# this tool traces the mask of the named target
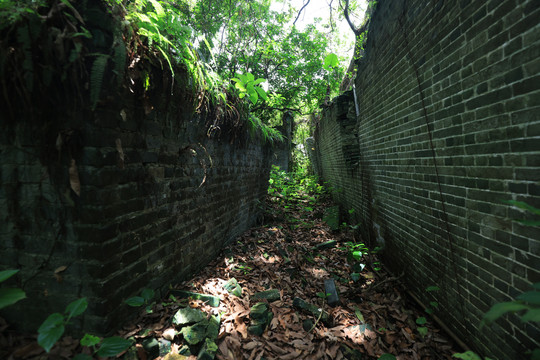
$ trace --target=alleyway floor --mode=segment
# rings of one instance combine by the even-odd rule
[[[194,277],[173,287],[169,296],[161,302],[152,304],[150,314],[140,308],[141,317],[123,328],[119,335],[136,340],[136,345],[121,356],[126,359],[163,359],[167,360],[212,358],[232,360],[241,359],[393,359],[382,354],[393,354],[398,359],[451,359],[451,355],[458,349],[436,324],[407,297],[399,279],[387,273],[375,254],[366,250],[361,244],[362,240],[350,226],[342,224],[338,230],[331,231],[324,214],[333,204],[325,197],[316,204],[303,204],[301,200],[294,205],[267,200],[263,226],[253,227],[225,248],[217,258]],[[54,358],[71,358],[81,350],[77,340],[64,337],[48,356]],[[22,347],[17,358],[48,358],[44,352],[26,342],[26,350]],[[211,319],[218,319],[219,327],[214,330],[214,345],[203,345],[211,330]],[[199,323],[179,318],[204,316],[202,329]],[[185,291],[207,295],[211,297],[187,296]],[[325,288],[325,279],[328,286],[335,285],[338,300],[331,288]],[[219,305],[212,301],[212,296],[219,297]],[[206,354],[199,349],[210,346]]]

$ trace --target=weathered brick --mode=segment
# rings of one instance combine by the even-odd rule
[[[339,127],[329,111],[324,112],[316,131],[315,158],[319,175],[334,187],[344,189],[333,197],[345,207],[354,208],[364,226],[375,227],[374,222],[385,227],[386,247],[384,256],[392,268],[408,270],[409,286],[421,293],[423,284],[437,276],[445,279],[459,277],[464,288],[471,292],[470,309],[479,321],[491,304],[508,300],[515,295],[514,286],[523,287],[533,281],[540,281],[540,272],[531,265],[538,262],[540,234],[514,222],[523,214],[502,202],[513,198],[540,207],[539,183],[540,179],[540,121],[538,21],[538,2],[517,2],[513,0],[492,0],[488,2],[476,1],[444,2],[445,13],[438,24],[453,24],[444,32],[433,30],[427,45],[422,28],[430,19],[405,17],[408,41],[413,51],[411,61],[391,62],[381,48],[401,48],[403,44],[372,30],[365,50],[370,56],[359,66],[356,87],[361,116],[356,126],[364,171],[352,172],[345,160],[344,147],[348,133]],[[447,311],[439,315],[461,336],[482,345],[486,356],[498,358],[524,358],[524,341],[513,337],[513,328],[521,325],[516,317],[504,321],[504,325],[480,332],[473,328],[478,321],[461,321],[451,309],[457,309],[463,300],[456,296],[448,296]],[[448,258],[448,251],[442,238],[440,200],[435,183],[442,183],[451,228],[456,237],[453,260],[467,269],[465,278],[445,272],[446,262],[437,263],[431,259]],[[417,106],[424,100],[438,167],[439,179],[435,174],[423,113]],[[404,82],[416,83],[416,71],[421,80],[424,99],[416,90],[403,92]],[[371,20],[382,28],[394,23],[392,17],[375,17]],[[378,4],[387,15],[400,7],[390,2]],[[407,2],[407,8],[424,8],[422,1]],[[463,253],[469,264],[461,265],[459,254]],[[456,294],[455,288],[448,286],[448,294]],[[399,109],[389,100],[399,99]],[[532,332],[524,335],[530,341]]]

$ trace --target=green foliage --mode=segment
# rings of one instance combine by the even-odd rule
[[[38,329],[38,344],[45,349],[47,354],[55,344],[62,336],[71,318],[81,315],[87,309],[88,303],[86,298],[81,298],[68,304],[63,313],[54,313],[48,316]],[[109,357],[117,355],[131,346],[132,342],[120,337],[111,337],[103,339],[90,334],[85,334],[80,341],[81,345],[91,348],[96,355],[102,357]],[[85,354],[79,354],[73,359],[82,360],[93,358]]]
[[[490,325],[499,318],[508,313],[521,313],[520,318],[523,322],[540,322],[540,283],[535,283],[533,286],[533,290],[520,294],[514,301],[498,303],[492,306],[492,307],[484,316],[480,325],[481,328],[486,325]]]
[[[259,138],[265,143],[273,144],[284,141],[283,135],[276,129],[263,123],[259,118],[255,116],[250,114],[248,117],[249,132],[252,138],[252,139]]]
[[[482,360],[481,357],[472,351],[467,351],[463,353],[457,353],[452,355],[452,357],[461,359],[466,360]],[[487,357],[486,360],[489,360]]]
[[[337,67],[339,63],[339,62],[338,58],[336,54],[331,53],[327,55],[324,60],[323,67],[325,70],[330,71]]]
[[[383,354],[377,359],[382,360],[396,360],[396,357],[393,355],[389,353],[384,353],[386,354]]]
[[[96,106],[99,99],[102,87],[104,75],[107,63],[109,56],[104,54],[98,54],[96,59],[93,63],[91,71],[90,85],[90,99],[93,110]]]
[[[424,326],[427,322],[427,319],[424,317],[418,317],[415,322],[416,322],[417,325],[421,325],[418,327],[417,326],[417,330],[422,337],[424,337],[426,336],[428,332],[428,328]]]
[[[262,78],[255,79],[254,75],[250,73],[244,74],[239,74],[237,78],[230,79],[235,82],[235,88],[239,90],[239,97],[242,98],[247,95],[249,99],[254,105],[257,103],[259,96],[265,100],[268,100],[267,94],[263,88],[258,85],[266,81],[266,80]]]
[[[525,292],[517,296],[516,300],[508,302],[498,303],[492,306],[490,310],[485,314],[480,324],[480,329],[486,325],[490,325],[498,319],[508,313],[523,313],[520,316],[521,321],[526,322],[540,322],[540,283],[536,283],[532,285],[533,289],[532,291]],[[468,352],[454,354],[453,357],[468,360],[482,360],[479,355],[471,351],[467,351]],[[540,349],[536,348],[530,352],[530,360],[540,360]],[[521,202],[520,206],[528,207],[530,205]],[[485,360],[492,360],[486,357]]]
[[[540,216],[540,209],[537,208],[524,202],[513,200],[508,200],[510,201],[505,201],[505,202],[525,211],[533,214],[537,216]],[[529,220],[517,219],[519,220],[514,220],[524,225],[533,226],[540,226],[540,220]]]
[[[145,310],[148,314],[153,312],[152,308],[155,303],[155,301],[150,303],[150,299],[151,300],[154,298],[155,294],[154,290],[146,288],[141,291],[141,292],[140,296],[137,296],[129,298],[125,301],[126,304],[133,307],[139,307],[145,305],[147,305],[146,306]]]
[[[79,341],[82,346],[91,347],[95,346],[99,344],[101,340],[99,337],[89,334],[85,334],[83,338]]]
[[[347,257],[349,261],[361,261],[364,255],[365,255],[369,254],[369,250],[365,244],[361,243],[354,243],[349,241],[344,244],[345,246],[340,249],[346,250],[348,254]]]
[[[16,288],[0,288],[0,309],[14,304],[22,299],[26,298],[26,294],[22,289]],[[0,271],[0,283],[5,281],[17,273],[20,270],[8,270]]]
[[[328,298],[331,294],[332,293],[318,292],[317,291],[316,296],[322,299],[324,299]]]
[[[314,205],[322,194],[324,193],[324,188],[319,184],[315,176],[309,176],[299,172],[295,173],[287,173],[279,168],[278,166],[273,165],[270,175],[268,193],[273,201],[279,202],[287,206],[297,206],[300,202]],[[305,204],[302,208],[306,209]]]
[[[63,334],[66,326],[71,318],[81,315],[86,309],[88,305],[86,298],[81,298],[70,303],[65,309],[64,314],[58,313],[54,313],[48,316],[38,329],[38,344],[48,352],[60,338]]]
[[[16,0],[18,1],[0,0],[0,31],[20,21],[29,15],[38,15],[38,9],[43,6],[45,6],[47,2],[44,0]]]

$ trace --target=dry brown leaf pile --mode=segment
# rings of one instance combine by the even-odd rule
[[[213,308],[199,300],[189,300],[189,305],[209,313],[222,313],[217,358],[221,360],[260,359],[356,359],[351,352],[355,350],[361,353],[362,359],[376,359],[385,352],[396,355],[397,359],[450,359],[455,346],[429,319],[429,316],[422,314],[403,294],[399,282],[383,270],[375,271],[370,264],[376,261],[375,255],[363,260],[368,266],[360,273],[360,280],[353,282],[350,275],[354,271],[347,259],[348,251],[343,247],[346,242],[355,240],[352,231],[331,232],[321,219],[325,204],[309,212],[298,208],[282,209],[270,202],[273,214],[281,213],[280,219],[274,217],[271,224],[248,230],[201,272],[176,288],[220,297],[221,301],[219,308]],[[155,305],[153,314],[145,314],[137,322],[127,325],[121,334],[124,337],[134,336],[137,341],[137,358],[150,359],[140,344],[143,339],[151,336],[159,339],[167,337],[171,330],[170,320],[180,306],[179,304]],[[281,298],[268,305],[275,316],[261,337],[248,333],[250,307],[261,300],[252,300],[253,294],[269,289],[279,289]],[[35,337],[26,337],[26,340],[0,337],[0,345],[15,348],[11,356],[13,358],[40,358],[44,353],[36,347]],[[293,300],[296,296],[329,312],[331,321],[325,323],[313,316],[293,307]],[[324,294],[324,280],[334,277],[340,295],[340,305],[331,308],[321,294]],[[68,358],[75,353],[77,340],[62,339],[66,343],[63,354],[56,346],[52,352],[57,358]],[[234,276],[242,288],[242,298],[229,294],[222,286]],[[419,335],[415,321],[419,316],[427,316],[428,336]],[[337,247],[313,252],[313,246],[330,240],[337,240]],[[172,353],[177,353],[183,341],[180,334],[173,339]],[[306,319],[312,320],[307,332],[303,325]],[[162,357],[164,359],[180,359],[184,357],[170,355]],[[186,359],[196,359],[196,356],[185,357]]]

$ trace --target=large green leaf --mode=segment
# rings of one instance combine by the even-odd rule
[[[540,292],[538,291],[531,291],[523,293],[516,297],[516,299],[521,300],[524,302],[535,305],[540,305]]]
[[[154,290],[146,288],[142,290],[141,294],[142,298],[143,298],[147,301],[151,300],[154,296],[155,294]]]
[[[508,312],[514,312],[522,310],[529,309],[527,305],[515,302],[504,302],[493,305],[491,309],[485,314],[480,326],[481,328],[485,324],[490,324],[503,315]]]
[[[48,352],[60,338],[64,332],[64,316],[59,313],[52,313],[42,324],[38,330],[38,344],[42,347]]]
[[[508,200],[510,201],[506,201],[506,202],[519,208],[525,210],[529,211],[535,214],[540,215],[540,209],[537,208],[524,202],[513,200]]]
[[[336,54],[330,53],[325,58],[323,67],[328,70],[335,67],[340,63]]]
[[[235,85],[235,87],[239,90],[243,92],[246,92],[247,90],[243,82],[237,82]]]
[[[534,309],[531,309],[526,312],[522,317],[521,315],[521,320],[524,322],[540,322],[540,309],[538,308]]]
[[[0,309],[13,304],[20,300],[21,300],[27,297],[24,291],[20,289],[16,288],[4,288],[0,289]]]
[[[520,223],[524,225],[531,226],[540,226],[540,220],[516,220]]]
[[[385,353],[386,354],[383,354],[377,359],[382,360],[396,360],[396,358],[393,354]]]
[[[258,99],[258,95],[257,92],[251,92],[250,94],[249,92],[249,97],[250,101],[254,104],[256,104]]]
[[[259,78],[255,80],[253,84],[253,85],[257,85],[261,83],[266,82],[266,79],[262,78]]]
[[[255,89],[259,95],[260,97],[266,101],[268,100],[268,97],[265,90],[262,88],[258,86],[254,88]]]
[[[120,337],[111,337],[103,339],[103,340],[99,349],[95,354],[101,357],[109,357],[117,355],[124,351],[130,347],[132,343],[131,341]]]
[[[88,304],[87,299],[84,297],[70,303],[66,308],[65,313],[67,314],[67,318],[66,322],[70,320],[71,318],[82,314],[87,308]]]
[[[129,298],[125,301],[127,305],[134,307],[139,307],[143,305],[145,300],[143,299],[145,298],[138,296],[133,297]]]
[[[465,360],[482,360],[481,357],[472,351],[471,352],[470,350],[463,353],[456,353],[451,356],[453,357]]]
[[[2,282],[6,280],[15,274],[20,270],[17,269],[15,270],[8,270],[0,271],[0,282]]]

